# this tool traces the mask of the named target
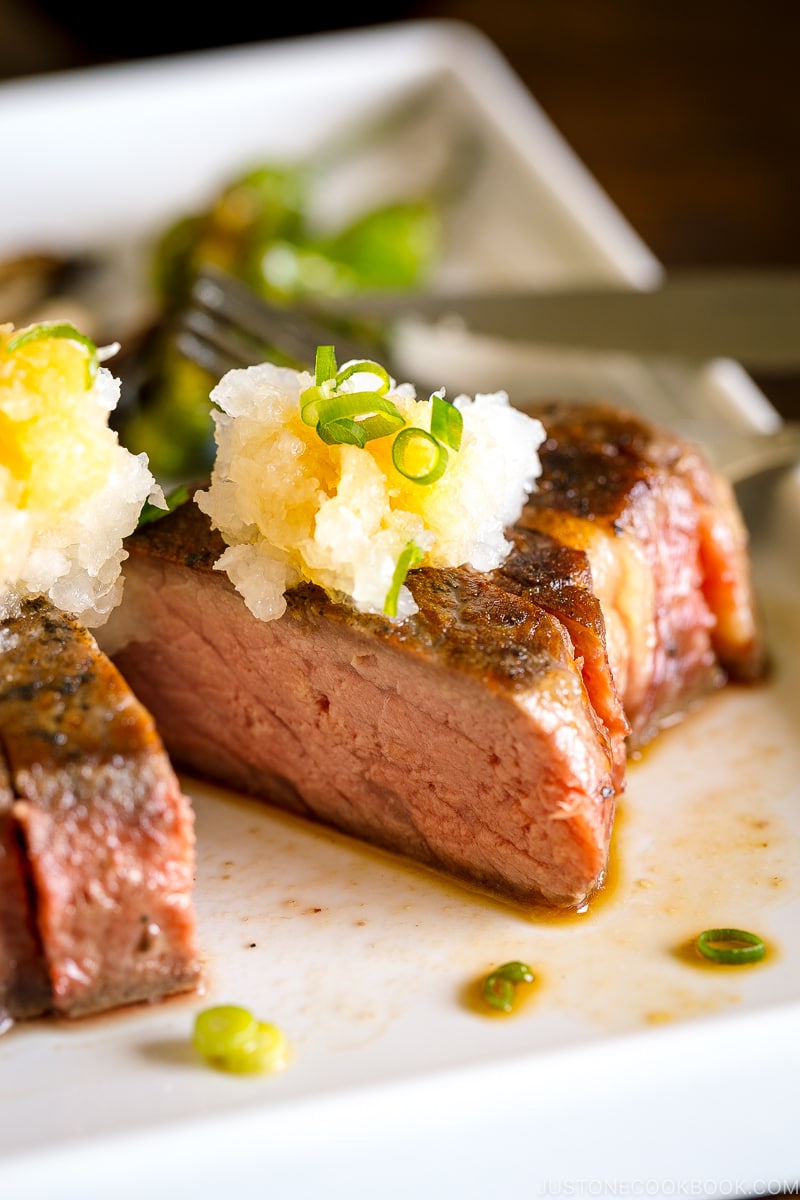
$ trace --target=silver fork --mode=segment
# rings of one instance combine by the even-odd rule
[[[192,288],[190,305],[180,313],[175,336],[176,345],[182,354],[217,378],[233,368],[247,367],[268,360],[297,369],[313,370],[317,346],[334,344],[339,362],[361,359],[378,360],[394,374],[389,348],[383,338],[364,329],[355,334],[341,322],[322,320],[297,305],[281,304],[262,298],[246,285],[233,277],[211,269],[199,273]]]
[[[391,342],[378,322],[345,323],[297,305],[280,305],[267,301],[242,282],[212,268],[199,273],[191,292],[191,302],[181,315],[175,339],[180,352],[217,379],[233,368],[246,367],[268,360],[299,369],[313,370],[318,345],[334,345],[339,362],[367,358],[380,361],[399,382],[408,378],[393,360]],[[704,420],[675,412],[671,423],[676,432],[702,443],[716,467],[735,484],[800,464],[800,422],[785,422],[770,432],[732,430],[719,419]],[[670,414],[663,413],[663,423],[669,423]],[[429,388],[417,384],[418,394]]]

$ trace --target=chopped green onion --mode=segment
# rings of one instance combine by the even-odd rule
[[[315,359],[315,382],[319,386],[329,380],[335,379],[337,372],[337,366],[334,347],[330,345],[317,347]]]
[[[373,392],[359,392],[342,394],[320,400],[315,407],[318,415],[317,431],[322,440],[329,444],[345,442],[363,447],[367,441],[386,436],[395,432],[406,423],[395,403]]]
[[[335,382],[332,378],[302,391],[300,398],[301,416],[304,423],[315,427],[318,422],[318,410],[321,403],[335,394]]]
[[[195,1020],[193,1040],[196,1049],[206,1057],[212,1058],[226,1053],[233,1048],[245,1044],[248,1039],[252,1037],[257,1025],[255,1017],[245,1008],[233,1005],[221,1005],[206,1009],[199,1013]]]
[[[382,395],[388,391],[391,385],[391,379],[384,367],[373,361],[354,361],[336,372],[335,379],[337,388],[349,378],[357,374],[368,374],[380,379],[379,387],[370,390]]]
[[[282,1031],[275,1025],[268,1022],[258,1021],[253,1035],[243,1044],[232,1049],[225,1055],[221,1064],[222,1069],[238,1074],[276,1072],[283,1069],[287,1065],[288,1057],[288,1045]]]
[[[386,615],[392,618],[397,615],[397,605],[400,591],[409,571],[422,562],[424,554],[412,540],[405,547],[398,558],[391,584],[384,603],[384,611]]]
[[[315,428],[322,441],[329,445],[346,444],[363,448],[368,441],[397,433],[392,446],[392,460],[397,471],[412,482],[429,485],[437,481],[445,471],[448,461],[447,445],[456,451],[460,448],[463,424],[462,414],[439,393],[432,394],[431,432],[415,427],[405,428],[405,419],[397,406],[385,396],[393,384],[386,369],[372,360],[355,360],[337,371],[334,346],[317,346],[315,362],[315,384],[302,392],[300,398],[301,417],[304,423]],[[370,375],[377,380],[375,388],[356,391],[339,391],[342,384],[358,375]]]
[[[288,1058],[288,1046],[282,1031],[275,1025],[257,1020],[247,1009],[234,1005],[219,1005],[200,1012],[195,1019],[193,1043],[198,1052],[217,1068],[235,1073],[251,1073],[280,1070],[286,1065]]]
[[[367,391],[363,392],[342,393],[320,399],[316,406],[318,424],[327,424],[342,417],[354,418],[377,413],[382,413],[392,418],[394,429],[401,427],[405,422],[397,406],[391,401],[375,392]]]
[[[366,422],[358,422],[349,418],[342,417],[336,421],[317,425],[317,433],[321,440],[329,445],[344,444],[354,445],[363,448],[368,440],[365,430]]]
[[[323,385],[306,390],[301,396],[301,415],[304,423],[315,426],[320,437],[328,444],[343,442],[363,447],[367,441],[394,433],[406,423],[396,404],[374,391],[329,393]]]
[[[704,931],[696,940],[697,949],[706,958],[715,962],[732,965],[741,965],[760,961],[765,956],[766,946],[763,940],[757,935],[747,931],[730,928],[717,928]]]
[[[446,469],[448,458],[447,450],[433,435],[417,427],[407,427],[397,434],[392,446],[392,460],[397,471],[410,481],[424,485],[432,484],[440,478]]]
[[[433,393],[431,397],[432,408],[431,423],[431,434],[439,441],[457,451],[460,447],[463,427],[463,418],[460,410],[437,393]]]
[[[488,975],[484,981],[483,988],[483,997],[491,1007],[507,1013],[513,1010],[515,988],[518,984],[525,983],[531,984],[534,980],[534,975],[530,968],[527,964],[517,961],[512,961],[504,964]]]
[[[41,322],[25,329],[10,337],[6,345],[7,351],[12,352],[25,345],[35,341],[53,338],[62,338],[77,342],[88,351],[87,368],[87,390],[91,385],[97,373],[99,362],[98,351],[94,342],[69,323]]]
[[[372,361],[354,361],[337,372],[334,348],[330,346],[317,346],[315,365],[315,385],[304,390],[300,397],[301,418],[305,424],[316,427],[318,434],[326,444],[348,443],[363,447],[368,440],[386,436],[405,425],[405,421],[396,405],[384,397],[391,384],[391,378],[383,367]],[[368,390],[339,392],[339,386],[357,374],[369,374],[377,380],[376,387]],[[367,418],[356,422],[356,417]]]
[[[179,485],[165,497],[167,508],[165,509],[146,501],[142,508],[137,525],[138,528],[164,517],[189,500],[189,491],[185,485]]]

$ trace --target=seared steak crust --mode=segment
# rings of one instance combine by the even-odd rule
[[[512,553],[492,577],[501,587],[523,597],[554,615],[564,625],[575,647],[588,693],[608,742],[614,766],[615,785],[622,789],[626,759],[625,744],[630,728],[612,673],[607,653],[605,620],[598,597],[592,591],[592,578],[588,557],[584,552],[562,544],[549,535],[526,528],[521,524],[508,531],[513,545]]]
[[[534,408],[549,434],[541,450],[542,474],[537,491],[530,497],[520,523],[587,555],[594,590],[603,608],[611,666],[632,728],[629,747],[639,746],[651,739],[664,724],[683,714],[692,702],[730,679],[753,680],[764,672],[764,654],[750,572],[746,532],[730,485],[711,470],[697,449],[676,436],[612,405],[552,403]]]
[[[0,744],[6,765],[3,845],[17,847],[17,864],[24,863],[27,927],[33,928],[48,986],[31,1002],[15,998],[16,992],[32,993],[7,967],[5,1006],[13,1017],[50,1009],[73,1016],[188,989],[198,981],[198,967],[192,899],[194,852],[193,819],[151,718],[89,634],[43,601],[34,601],[0,627]],[[6,879],[2,898],[15,895],[19,911],[21,892]]]

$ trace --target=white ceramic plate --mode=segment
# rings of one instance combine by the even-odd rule
[[[758,499],[752,546],[775,669],[763,687],[725,690],[660,739],[632,769],[614,838],[614,882],[587,914],[567,920],[520,915],[329,832],[189,779],[199,835],[197,905],[206,971],[206,993],[82,1023],[35,1022],[0,1039],[0,1181],[8,1200],[192,1195],[197,1200],[221,1197],[458,1196],[752,1195],[788,1185],[800,1176],[800,944],[800,572],[798,479],[790,477]],[[253,158],[304,157],[377,109],[434,83],[429,114],[380,150],[374,146],[330,187],[328,219],[356,197],[416,183],[453,141],[478,146],[479,168],[454,217],[452,246],[442,274],[498,282],[614,277],[642,286],[658,277],[659,266],[587,174],[491,45],[469,27],[444,23],[406,24],[0,86],[0,135],[6,167],[0,192],[0,251],[142,243],[171,218],[204,201],[227,174]],[[405,348],[410,373],[422,360],[454,388],[508,387],[514,401],[548,392],[599,394],[658,410],[676,401],[743,426],[771,427],[777,416],[736,363],[715,363],[695,373],[655,363],[504,348],[415,332]],[[294,1049],[288,1070],[267,1078],[227,1077],[201,1065],[188,1045],[195,1011],[217,1000],[243,1003],[283,1027]],[[529,1001],[510,1020],[482,1017],[471,1002],[471,987],[490,967],[513,957],[530,961],[538,976]],[[683,949],[698,931],[717,924],[758,930],[770,944],[769,958],[754,968],[702,968]]]

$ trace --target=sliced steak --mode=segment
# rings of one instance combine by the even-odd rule
[[[542,899],[559,906],[580,906],[604,878],[616,796],[624,786],[627,737],[639,745],[698,696],[722,683],[727,667],[751,675],[761,663],[744,546],[732,503],[694,453],[675,440],[611,409],[552,405],[540,411],[551,438],[544,448],[542,479],[511,536],[514,549],[499,571],[481,575],[466,569],[413,572],[408,581],[420,611],[400,625],[334,604],[313,586],[294,588],[282,619],[262,623],[252,616],[224,574],[212,568],[225,546],[193,503],[129,538],[124,599],[103,634],[123,674],[152,713],[173,759],[190,771],[257,795],[525,905]],[[724,546],[732,550],[720,572],[708,547]]]
[[[590,701],[571,639],[563,624],[542,608],[471,571],[416,571],[410,581],[420,611],[400,626],[333,604],[314,586],[293,589],[285,616],[265,623],[252,616],[224,574],[211,569],[223,546],[196,505],[189,504],[130,538],[124,602],[107,633],[127,643],[115,660],[156,721],[174,761],[197,773],[270,800],[479,887],[527,904],[543,896],[557,905],[580,903],[604,875],[621,752]]]
[[[19,913],[18,936],[25,927],[22,950],[6,951],[5,1004],[13,1017],[50,1009],[71,1017],[193,988],[199,977],[193,902],[194,834],[192,810],[182,794],[153,721],[89,633],[42,601],[33,601],[0,627],[0,747],[6,767],[2,789],[3,906]],[[45,996],[36,971],[26,969],[34,947],[38,947],[48,984]]]
[[[0,746],[0,1032],[9,1021],[38,1015],[50,1006],[51,992],[38,935],[33,918],[24,858],[12,813],[13,795],[9,773]]]
[[[750,680],[764,673],[764,652],[750,572],[746,531],[730,485],[712,471],[696,449],[679,438],[613,406],[555,403],[537,405],[535,411],[549,435],[541,450],[542,474],[537,491],[529,499],[520,523],[584,555],[604,615],[610,664],[632,728],[629,748],[648,742],[662,726],[682,716],[693,702],[729,679]]]
[[[588,694],[608,737],[615,770],[615,783],[620,789],[623,785],[626,761],[626,741],[630,728],[610,665],[607,648],[605,620],[599,599],[594,593],[589,559],[584,552],[562,544],[550,535],[526,528],[521,524],[508,531],[513,547],[512,553],[492,577],[498,585],[523,597],[554,615],[564,626],[573,642]]]

